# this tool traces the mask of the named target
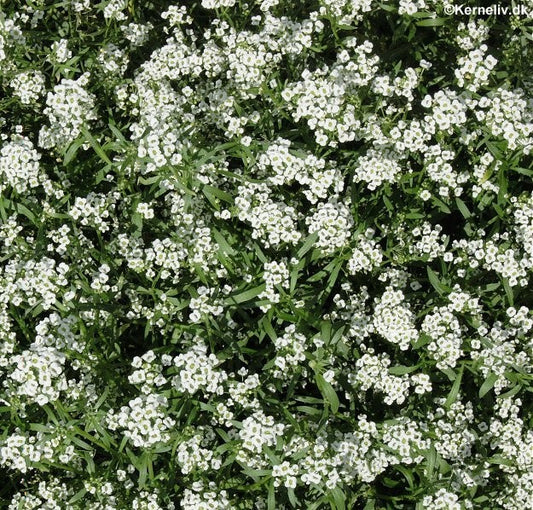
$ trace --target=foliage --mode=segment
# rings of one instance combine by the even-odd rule
[[[450,15],[449,0],[384,1],[360,0],[200,0],[174,5],[164,0],[0,1],[0,478],[0,508],[99,509],[404,509],[533,508],[532,329],[530,275],[533,264],[533,176],[532,17],[505,12]],[[509,7],[533,11],[532,1]]]

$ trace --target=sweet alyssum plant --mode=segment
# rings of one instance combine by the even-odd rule
[[[0,508],[13,509],[377,509],[533,509],[532,357],[533,353],[530,277],[533,264],[533,129],[531,17],[499,13],[451,15],[449,0],[386,1],[358,0],[199,0],[175,4],[167,1],[3,0],[0,17]],[[531,0],[521,4],[533,12]]]

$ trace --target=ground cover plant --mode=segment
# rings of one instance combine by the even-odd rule
[[[490,10],[487,2],[457,4],[446,0],[200,0],[175,3],[159,0],[3,0],[0,17],[0,509],[306,509],[533,509],[532,320],[529,280],[533,263],[533,100],[532,0],[504,3]]]

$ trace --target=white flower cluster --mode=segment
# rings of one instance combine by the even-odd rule
[[[257,411],[242,421],[242,428],[239,432],[239,438],[242,442],[242,446],[237,456],[244,462],[251,463],[251,459],[255,459],[258,466],[264,464],[265,460],[261,458],[264,446],[273,446],[277,438],[283,434],[286,425],[280,423],[276,423],[273,417],[266,415],[261,411]]]
[[[127,0],[109,0],[107,4],[105,5],[104,10],[104,17],[109,20],[113,20],[121,21],[127,19],[126,15],[123,11],[127,6]]]
[[[8,292],[0,296],[0,301],[19,306],[22,302],[32,306],[39,304],[47,311],[56,303],[60,289],[66,286],[68,282],[65,276],[69,269],[68,265],[62,262],[56,266],[56,260],[45,257],[40,260],[12,261],[4,268],[4,275],[5,279],[3,283]]]
[[[400,290],[395,290],[391,287],[388,287],[381,297],[376,300],[373,317],[373,326],[376,332],[389,342],[398,345],[401,350],[406,350],[410,347],[411,343],[418,339],[418,332],[414,326],[414,317],[412,311],[404,303],[404,293]]]
[[[194,470],[207,470],[211,469],[216,470],[220,468],[221,460],[214,457],[213,451],[207,448],[202,448],[203,443],[209,443],[209,441],[204,441],[202,434],[195,434],[194,436],[187,440],[180,443],[177,449],[176,457],[179,464],[181,472],[186,475]]]
[[[98,194],[91,192],[85,197],[76,197],[74,204],[68,214],[75,220],[79,220],[80,224],[84,226],[90,226],[95,228],[102,233],[109,231],[109,220],[113,218],[112,214],[118,197],[116,194],[110,195]]]
[[[368,40],[359,45],[355,39],[350,39],[345,42],[347,48],[337,55],[337,60],[331,69],[325,66],[313,72],[306,70],[302,73],[302,80],[289,85],[282,93],[283,99],[288,102],[291,107],[293,117],[296,122],[306,118],[308,126],[315,132],[316,142],[321,145],[335,146],[340,142],[352,141],[358,137],[361,124],[356,117],[356,108],[346,100],[358,88],[369,84],[378,69],[377,64],[380,59],[376,56],[372,56],[373,45]]]
[[[421,326],[421,331],[432,339],[428,346],[428,350],[437,361],[437,366],[440,370],[455,367],[458,359],[463,355],[462,347],[462,329],[459,322],[450,309],[450,307],[437,307],[433,312],[426,315]]]
[[[173,358],[173,364],[178,371],[178,374],[172,378],[172,385],[180,392],[187,392],[192,395],[199,391],[209,394],[222,394],[224,390],[223,384],[229,376],[222,370],[216,368],[222,363],[214,354],[207,354],[207,346],[200,338],[196,338],[194,346],[188,351]]]
[[[203,317],[211,315],[216,317],[222,314],[224,310],[220,300],[212,297],[216,289],[210,289],[201,285],[197,290],[198,297],[191,298],[189,306],[191,310],[189,317],[192,322],[200,322]]]
[[[391,450],[395,452],[403,464],[419,463],[424,459],[420,452],[427,449],[430,444],[429,439],[423,437],[422,431],[415,421],[408,418],[400,418],[397,423],[389,424],[384,424],[383,436],[383,440]]]
[[[409,378],[406,376],[396,376],[388,374],[388,369],[390,365],[390,359],[386,354],[374,355],[372,349],[355,362],[356,372],[348,376],[349,383],[358,387],[363,393],[372,387],[377,391],[385,394],[384,403],[388,405],[404,403],[409,393]]]
[[[515,225],[515,231],[518,242],[520,243],[529,260],[533,260],[533,193],[528,196],[527,195],[521,200],[515,200],[513,214]]]
[[[318,237],[316,245],[325,255],[329,255],[346,246],[348,240],[351,236],[351,230],[353,226],[353,217],[348,206],[335,200],[332,200],[326,203],[319,203],[310,216],[306,218],[308,229],[310,234],[317,233]]]
[[[365,156],[360,156],[354,169],[354,175],[357,182],[365,182],[369,190],[374,190],[380,186],[385,182],[395,182],[397,176],[401,171],[401,167],[398,161],[398,156],[392,151],[388,149],[370,149]]]
[[[68,61],[72,56],[72,51],[68,47],[68,39],[61,39],[53,42],[51,46],[51,52],[49,56],[49,60],[53,63],[58,64],[62,64]]]
[[[267,184],[259,184],[251,183],[245,186],[239,186],[238,195],[235,199],[235,204],[239,220],[250,224],[252,228],[252,238],[262,240],[266,247],[279,245],[285,243],[296,244],[302,236],[296,225],[298,217],[295,208],[287,205],[283,202],[274,201],[269,194],[270,190]]]
[[[11,359],[13,369],[3,384],[8,387],[7,393],[11,398],[15,395],[24,397],[30,402],[35,402],[41,406],[56,400],[60,397],[60,393],[68,388],[68,382],[64,374],[65,354],[52,347],[36,346],[31,349],[24,351],[19,355],[15,355]]]
[[[475,113],[477,118],[485,123],[493,136],[501,136],[507,141],[509,150],[520,148],[525,154],[529,154],[533,148],[533,101],[526,99],[523,89],[508,90],[501,87],[492,91],[487,95],[482,97],[477,104],[478,108]]]
[[[533,312],[528,287],[533,266],[533,195],[531,191],[533,128],[532,80],[527,74],[529,25],[518,16],[479,16],[467,23],[441,14],[450,0],[317,0],[313,2],[204,0],[176,3],[120,0],[3,2],[0,23],[0,458],[2,507],[79,510],[266,509],[380,506],[451,510],[491,506],[512,510],[533,509],[533,438],[531,414]]]
[[[106,424],[109,429],[113,431],[119,429],[123,431],[124,437],[128,438],[135,447],[144,448],[149,448],[160,443],[168,442],[170,438],[169,430],[175,425],[175,420],[167,416],[166,410],[168,402],[164,396],[155,394],[148,395],[135,398],[130,401],[127,406],[122,406],[120,410],[116,413],[112,408],[108,413],[106,417]]]
[[[452,190],[454,196],[460,196],[463,192],[463,186],[469,179],[468,173],[464,172],[459,173],[454,170],[452,165],[449,161],[453,160],[455,156],[451,151],[441,151],[440,146],[432,146],[428,152],[426,160],[427,165],[426,169],[429,177],[433,181],[439,186],[438,191],[439,195],[445,197],[449,197]],[[455,124],[450,123],[450,127]],[[430,155],[431,152],[434,156]]]
[[[142,46],[148,41],[150,32],[153,30],[153,25],[150,23],[144,24],[130,23],[127,25],[121,25],[121,29],[123,33],[125,38],[130,42],[132,46]]]
[[[348,262],[347,267],[350,274],[355,274],[362,271],[367,272],[371,272],[374,268],[379,267],[383,259],[383,254],[377,242],[373,238],[375,234],[375,230],[371,229],[367,229],[364,233],[359,235],[357,239],[357,243]]]
[[[186,488],[180,501],[180,507],[184,510],[233,510],[234,506],[231,504],[226,490],[219,490],[214,481],[206,485],[200,481],[198,481],[193,483],[190,489]]]
[[[462,506],[458,496],[452,492],[450,492],[445,489],[439,489],[433,495],[425,496],[422,501],[422,505],[429,510],[461,510]]]
[[[52,510],[59,510],[62,508],[72,510],[73,507],[67,503],[75,494],[71,489],[68,489],[66,484],[61,482],[58,478],[51,476],[48,480],[37,482],[35,493],[22,490],[16,493],[7,510],[17,510],[21,508],[33,509],[42,508],[46,508]]]
[[[39,134],[39,146],[45,149],[55,148],[62,149],[80,136],[83,126],[90,121],[97,119],[95,108],[95,96],[85,89],[89,81],[89,76],[86,72],[76,80],[64,79],[54,87],[53,92],[48,92],[46,102],[47,106],[44,110],[44,114],[48,116],[50,125],[42,127]]]
[[[303,194],[313,205],[319,200],[327,199],[328,191],[332,188],[333,193],[339,193],[343,190],[344,184],[340,172],[334,167],[328,168],[326,160],[318,158],[311,154],[292,154],[290,150],[291,144],[289,140],[278,139],[275,143],[271,144],[264,153],[260,154],[257,161],[257,168],[260,175],[267,177],[267,182],[274,186],[288,185],[295,181],[304,186]]]
[[[162,365],[155,363],[156,357],[153,351],[148,351],[141,357],[135,356],[132,362],[132,367],[136,369],[128,377],[129,383],[137,385],[141,385],[141,392],[148,395],[156,388],[161,386],[167,382],[165,378],[162,374]]]
[[[127,68],[129,59],[125,51],[120,49],[114,43],[110,43],[100,49],[100,53],[98,57],[98,61],[101,65],[104,72],[114,75],[122,76]]]
[[[469,241],[462,239],[458,241],[453,241],[452,246],[457,250],[464,250],[465,255],[460,255],[456,257],[456,263],[466,261],[471,268],[476,268],[482,265],[487,269],[494,271],[504,278],[508,280],[510,286],[526,286],[528,282],[527,272],[532,266],[533,261],[526,256],[519,257],[521,253],[513,248],[504,248],[505,244],[499,242],[499,236],[496,236],[487,241],[480,239],[473,239]]]
[[[53,463],[57,457],[61,463],[67,464],[73,461],[74,451],[74,445],[64,446],[65,438],[59,434],[55,434],[51,436],[46,435],[42,432],[38,432],[34,435],[26,435],[22,434],[18,431],[10,435],[0,442],[0,465],[22,473],[26,473],[34,469],[34,465],[43,462],[48,462]]]
[[[0,186],[0,192],[9,186],[19,193],[24,193],[28,188],[34,188],[40,185],[43,181],[39,163],[41,156],[35,149],[31,141],[23,136],[3,145],[0,151],[0,175],[4,181]]]
[[[424,222],[421,228],[414,228],[411,233],[414,238],[421,238],[413,244],[409,246],[410,253],[418,255],[429,261],[433,260],[439,256],[443,256],[446,250],[445,245],[446,236],[442,234],[442,226],[438,224],[434,225],[428,222]]]
[[[480,87],[487,84],[491,72],[497,63],[497,61],[492,55],[484,56],[488,49],[487,45],[483,44],[477,48],[469,52],[467,56],[462,56],[457,60],[460,67],[455,70],[455,74],[457,81],[459,87],[463,87],[472,92],[477,92]]]
[[[290,324],[285,330],[285,334],[275,339],[274,343],[276,350],[276,354],[275,363],[276,369],[273,374],[276,378],[285,379],[289,370],[293,370],[301,364],[306,359],[305,354],[307,343],[307,339],[303,334],[296,332],[296,327]]]
[[[437,407],[434,413],[429,416],[430,420],[433,421],[436,438],[434,442],[434,446],[437,452],[445,459],[456,462],[463,462],[471,457],[472,450],[475,446],[476,440],[476,432],[471,428],[474,421],[474,416],[470,401],[465,404],[458,400],[451,405],[449,409],[442,407]],[[440,399],[437,403],[444,404],[444,399]]]
[[[13,94],[20,98],[21,104],[30,104],[38,100],[41,96],[44,90],[45,84],[45,79],[43,74],[38,71],[27,71],[16,75],[9,83],[13,90]]]
[[[363,14],[370,11],[372,7],[372,0],[320,0],[321,5],[320,10],[321,15],[327,13],[327,14],[337,19],[339,24],[344,25],[350,25],[357,21],[362,20]]]
[[[265,262],[264,267],[263,279],[265,282],[265,290],[260,293],[258,297],[267,300],[271,303],[279,303],[280,295],[274,288],[279,285],[283,289],[288,289],[289,285],[289,271],[285,262],[271,261],[273,262]],[[262,310],[266,312],[271,306],[271,304],[261,306]]]

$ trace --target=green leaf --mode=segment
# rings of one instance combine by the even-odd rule
[[[308,406],[296,406],[296,409],[299,411],[312,416],[317,416],[321,415],[321,411],[315,408]]]
[[[233,203],[233,197],[228,193],[213,186],[208,185],[204,185],[203,190],[204,193],[207,193],[216,197],[221,200],[229,203]]]
[[[514,294],[513,290],[508,281],[505,277],[502,280],[505,292],[510,306],[514,306]]]
[[[68,165],[72,160],[81,146],[86,142],[83,138],[79,138],[73,142],[64,153],[63,158],[63,163],[64,165]]]
[[[363,509],[364,510],[375,510],[375,503],[376,503],[374,499],[368,499]]]
[[[335,488],[329,491],[333,499],[333,501],[337,510],[345,510],[346,506],[346,496],[342,490],[338,487],[335,487]]]
[[[428,450],[426,457],[426,463],[425,474],[428,479],[432,480],[433,478],[433,473],[435,469],[437,458],[437,454],[436,450],[434,446],[430,446],[432,447]]]
[[[337,395],[330,383],[326,381],[322,375],[316,372],[315,377],[319,389],[323,396],[325,401],[330,405],[332,411],[335,415],[338,411],[339,407],[339,400]]]
[[[238,294],[232,296],[228,296],[225,301],[225,304],[238,304],[246,302],[251,300],[259,295],[265,288],[265,283],[258,286]]]
[[[512,170],[518,173],[525,175],[529,177],[533,177],[533,170],[521,167],[513,167],[509,169]]]
[[[428,335],[424,333],[421,333],[418,339],[413,343],[413,347],[414,349],[418,349],[426,345],[432,341],[432,338]]]
[[[439,294],[443,294],[449,291],[449,290],[446,286],[441,283],[436,273],[428,266],[426,268],[428,277],[431,284]]]
[[[395,469],[403,474],[408,484],[410,489],[413,490],[415,484],[413,476],[409,469],[401,465],[397,465],[396,467],[395,465]]]
[[[488,462],[492,464],[502,465],[511,466],[515,466],[515,462],[513,460],[506,458],[501,455],[495,455],[495,456],[488,458],[487,461]]]
[[[410,366],[398,365],[396,366],[390,367],[388,370],[389,374],[394,375],[402,375],[410,373],[415,371],[418,367],[416,366]]]
[[[318,232],[314,232],[307,237],[304,243],[298,251],[296,257],[298,259],[300,259],[312,248],[318,237]]]
[[[521,391],[522,387],[522,385],[518,384],[513,387],[513,388],[506,392],[499,395],[500,398],[509,398],[513,397]]]
[[[461,213],[465,219],[467,219],[472,216],[471,215],[470,211],[466,205],[463,200],[462,200],[458,197],[456,197],[455,201]]]
[[[287,489],[287,492],[289,499],[290,502],[294,509],[295,508],[300,508],[299,501],[293,489],[292,488],[288,488],[290,489]]]
[[[104,151],[101,146],[91,134],[86,127],[82,127],[81,131],[86,139],[89,143],[93,149],[101,159],[103,161],[109,165],[112,165],[112,162]]]
[[[460,370],[448,395],[445,402],[444,407],[449,408],[455,402],[459,393],[463,374],[464,369],[462,365]]]
[[[432,201],[437,205],[439,206],[439,210],[447,214],[449,214],[452,212],[451,211],[447,205],[440,199],[433,195],[432,197]]]
[[[231,247],[222,234],[222,233],[215,228],[212,228],[211,230],[216,242],[223,253],[230,255],[230,256],[235,254],[235,250]]]
[[[274,481],[273,479],[270,484],[268,489],[267,504],[267,509],[270,510],[276,510],[275,492]]]
[[[440,26],[444,25],[447,20],[447,18],[443,18],[439,17],[439,18],[426,19],[416,22],[416,25],[422,27],[431,27]]]
[[[35,214],[31,211],[25,206],[22,204],[18,203],[17,202],[16,207],[17,212],[27,217],[31,222],[35,224],[35,218],[36,220]]]
[[[323,292],[323,296],[328,296],[333,288],[337,280],[344,261],[342,260],[338,260],[332,272],[331,273],[326,286]]]
[[[68,502],[70,504],[74,503],[80,500],[84,497],[87,492],[88,491],[84,488],[80,489]]]
[[[482,385],[479,390],[479,397],[482,398],[491,390],[498,379],[498,375],[494,373],[490,373]]]

